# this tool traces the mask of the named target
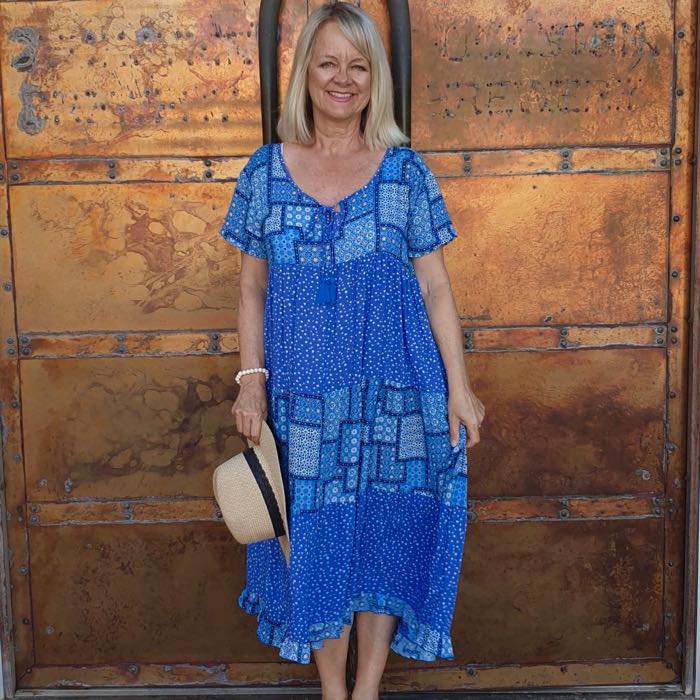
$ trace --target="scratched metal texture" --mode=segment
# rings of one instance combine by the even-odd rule
[[[413,56],[412,144],[433,168],[460,236],[444,251],[464,334],[465,364],[487,411],[479,445],[470,450],[470,522],[454,622],[455,661],[421,664],[390,654],[381,691],[425,692],[650,685],[676,689],[686,668],[683,644],[687,365],[692,125],[696,1],[512,0],[503,3],[411,0]],[[3,154],[0,233],[0,410],[7,522],[0,582],[12,609],[0,610],[0,632],[19,688],[299,688],[318,686],[317,668],[288,663],[255,639],[255,622],[234,604],[244,576],[244,550],[230,538],[211,495],[213,465],[245,447],[230,418],[238,364],[238,255],[217,235],[239,171],[261,140],[256,31],[258,3],[114,3],[17,0],[0,4]],[[280,90],[284,97],[295,41],[305,17],[322,0],[285,0],[280,25]],[[361,3],[376,21],[388,48],[386,2],[367,0]]]

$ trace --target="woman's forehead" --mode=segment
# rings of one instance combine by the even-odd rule
[[[358,58],[364,58],[360,52],[346,37],[336,23],[332,22],[328,22],[318,29],[313,46],[313,54],[320,57],[325,56],[333,58],[337,57]]]

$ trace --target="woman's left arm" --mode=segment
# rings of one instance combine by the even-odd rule
[[[440,351],[448,378],[448,411],[451,443],[454,448],[458,443],[460,422],[466,426],[468,435],[467,448],[479,443],[479,428],[485,414],[484,406],[474,393],[471,387],[464,362],[462,332],[448,274],[444,262],[442,246],[431,252],[422,256],[411,258],[418,281],[433,335]]]

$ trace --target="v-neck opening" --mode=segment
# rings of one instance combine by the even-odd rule
[[[288,169],[284,159],[282,142],[277,142],[277,154],[282,168],[287,178],[296,190],[299,193],[320,207],[334,211],[337,214],[342,212],[343,204],[371,186],[378,177],[381,172],[391,150],[391,146],[387,147],[379,164],[371,178],[361,187],[340,199],[333,205],[327,205],[320,202],[313,196],[302,189],[296,182]]]

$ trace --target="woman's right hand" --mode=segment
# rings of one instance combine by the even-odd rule
[[[262,423],[267,417],[267,405],[266,378],[264,373],[257,372],[241,376],[240,381],[240,387],[238,395],[231,409],[231,413],[234,417],[237,431],[245,437],[253,441],[256,445],[260,445],[260,436],[262,428]]]

